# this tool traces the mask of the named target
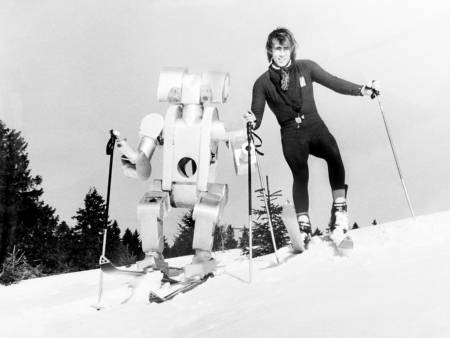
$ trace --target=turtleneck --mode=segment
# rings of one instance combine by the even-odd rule
[[[300,113],[302,104],[302,95],[298,80],[299,75],[299,71],[294,63],[290,61],[285,67],[280,67],[276,65],[272,62],[269,68],[269,77],[279,95],[287,106],[291,107],[292,111],[297,115]]]
[[[289,59],[289,61],[286,66],[282,67],[276,65],[276,63],[272,61],[270,66],[276,70],[286,70],[293,64],[291,59],[290,61]]]
[[[260,76],[255,82],[253,88],[251,110],[255,114],[257,121],[256,128],[258,128],[261,122],[266,102],[275,115],[280,125],[284,125],[287,121],[291,121],[301,115],[305,116],[302,125],[307,128],[324,124],[318,113],[314,98],[313,87],[314,82],[318,83],[339,93],[349,95],[360,96],[361,86],[339,78],[330,74],[324,70],[316,63],[310,60],[296,60],[284,67],[289,74],[290,79],[288,87],[286,91],[282,90],[281,85],[281,68],[272,62],[265,73]]]
[[[280,75],[279,86],[279,87],[283,92],[287,92],[290,86],[290,82],[291,78],[290,71],[292,67],[289,67],[292,65],[292,61],[290,59],[286,65],[286,66],[281,67],[277,65],[276,64],[276,63],[272,61],[270,67],[271,68]]]

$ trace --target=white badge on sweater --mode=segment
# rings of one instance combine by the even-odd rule
[[[301,87],[305,87],[306,86],[306,82],[304,77],[302,75],[299,80],[300,81],[300,85]]]

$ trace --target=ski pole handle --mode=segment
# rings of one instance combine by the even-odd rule
[[[370,88],[372,92],[370,97],[372,98],[370,99],[374,99],[374,98],[379,96],[380,94],[379,86],[379,82],[375,80],[372,80],[371,86]]]
[[[375,99],[374,98],[379,96],[380,95],[380,91],[373,89],[372,90],[371,99]]]

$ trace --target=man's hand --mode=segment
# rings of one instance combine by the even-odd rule
[[[372,81],[362,87],[361,90],[362,95],[369,96],[373,99],[377,96],[380,95],[380,88],[381,90],[380,82],[376,80],[372,80]]]
[[[254,128],[256,123],[256,118],[254,114],[250,111],[247,111],[243,116],[244,119],[246,123],[250,123],[249,122],[252,124],[252,128]]]

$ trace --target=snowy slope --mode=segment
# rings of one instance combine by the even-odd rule
[[[352,232],[356,247],[350,258],[335,256],[327,244],[317,243],[305,254],[293,256],[286,247],[279,252],[284,264],[274,267],[274,255],[256,258],[254,264],[254,281],[248,285],[248,262],[236,251],[218,253],[217,258],[226,266],[218,276],[192,291],[164,304],[148,304],[147,299],[148,287],[156,282],[157,272],[141,279],[134,296],[126,305],[117,304],[128,294],[126,284],[131,278],[105,275],[104,309],[98,312],[90,306],[96,302],[99,274],[97,270],[62,275],[25,281],[17,285],[0,288],[0,323],[1,337],[110,337],[356,337],[450,337],[450,211],[436,214],[356,230]],[[184,264],[190,257],[175,259],[172,264]]]

